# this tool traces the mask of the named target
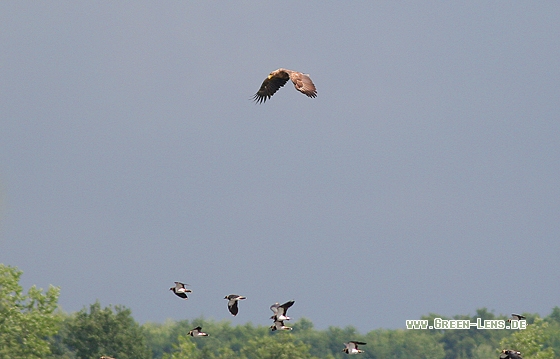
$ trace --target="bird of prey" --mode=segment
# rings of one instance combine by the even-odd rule
[[[280,305],[278,302],[270,306],[270,308],[273,312],[274,314],[270,319],[277,321],[290,320],[290,317],[287,316],[287,310],[296,302],[292,300]]]
[[[500,356],[500,359],[523,359],[520,352],[518,351],[513,350],[509,350],[503,349]]]
[[[246,299],[246,298],[247,297],[234,294],[231,294],[223,298],[228,300],[228,308],[230,312],[235,317],[238,313],[238,301]]]
[[[282,68],[279,68],[269,74],[267,78],[263,82],[260,88],[253,98],[254,102],[262,103],[269,99],[282,87],[287,83],[288,79],[292,81],[296,89],[309,97],[314,98],[317,96],[316,88],[308,74],[303,73]]]
[[[284,325],[284,321],[282,320],[275,320],[273,325],[270,327],[272,331],[281,330],[291,330],[294,328],[289,327]]]
[[[170,290],[173,291],[174,294],[182,298],[187,299],[188,299],[187,294],[185,293],[190,293],[193,291],[184,287],[187,285],[189,285],[179,282],[173,282],[175,283],[175,287],[171,287]]]
[[[188,332],[188,335],[190,335],[194,337],[197,337],[208,336],[208,334],[204,332],[201,331],[201,326],[196,326],[198,327],[194,328]]]
[[[358,349],[358,345],[366,345],[366,343],[365,342],[353,341],[349,341],[348,343],[344,343],[345,347],[342,351],[348,354],[358,354],[363,352],[363,350]]]
[[[526,317],[522,315],[518,314],[512,313],[512,318],[511,318],[507,320],[510,324],[513,320],[519,320],[526,319]]]

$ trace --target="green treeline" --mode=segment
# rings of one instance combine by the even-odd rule
[[[435,330],[377,329],[364,334],[359,332],[353,327],[330,327],[324,330],[315,329],[312,322],[305,318],[290,322],[293,331],[271,332],[268,326],[254,325],[250,323],[234,326],[228,321],[217,321],[201,318],[193,320],[170,321],[140,325],[134,320],[130,310],[122,306],[109,306],[104,308],[96,302],[76,313],[65,313],[57,309],[59,289],[53,286],[45,292],[32,286],[25,295],[18,282],[22,272],[16,268],[0,264],[0,357],[4,359],[27,358],[59,358],[63,359],[113,357],[117,359],[192,359],[216,359],[239,358],[243,359],[302,358],[345,358],[347,354],[343,353],[344,343],[351,340],[367,342],[359,348],[366,351],[356,358],[396,359],[417,358],[441,359],[478,358],[482,359],[497,358],[502,349],[514,349],[522,352],[524,359],[553,359],[560,350],[560,307],[555,307],[550,315],[542,318],[535,314],[523,313],[527,318],[528,327],[524,330],[460,329]],[[506,316],[497,316],[484,308],[478,310],[474,316],[460,315],[449,318],[435,314],[421,317],[432,325],[434,318],[467,320],[474,323],[478,320],[508,320]],[[209,337],[194,338],[187,335],[188,331],[200,325]]]
[[[268,326],[248,324],[234,326],[228,321],[217,321],[200,318],[193,320],[172,321],[139,325],[133,319],[129,310],[120,306],[103,308],[97,302],[75,314],[59,314],[64,316],[59,333],[51,338],[53,353],[59,358],[99,358],[102,354],[117,358],[212,359],[239,358],[248,359],[281,358],[345,358],[346,354],[342,353],[343,343],[353,340],[367,342],[362,348],[365,352],[358,358],[390,358],[394,359],[419,358],[433,359],[454,358],[498,358],[500,349],[513,348],[522,351],[525,359],[538,358],[554,358],[553,351],[560,354],[560,307],[555,307],[550,315],[544,318],[526,312],[528,327],[524,330],[501,330],[463,329],[438,330],[376,329],[364,334],[360,333],[353,327],[330,327],[324,330],[315,329],[310,319],[302,318],[292,323],[293,330],[285,332],[271,332]],[[459,315],[449,318],[433,314],[424,317],[431,325],[434,318],[453,319],[465,319],[475,323],[479,317],[484,320],[508,320],[507,316],[497,316],[485,309],[479,309],[474,316]],[[193,338],[187,335],[188,331],[200,325],[209,337]]]

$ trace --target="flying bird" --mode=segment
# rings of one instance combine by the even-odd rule
[[[511,318],[507,320],[510,324],[513,320],[519,320],[526,319],[526,317],[522,315],[518,314],[512,313],[512,318]]]
[[[351,341],[347,343],[344,343],[345,347],[342,351],[348,354],[358,354],[364,352],[363,350],[358,349],[358,345],[366,345],[366,343],[364,342],[355,341]]]
[[[284,325],[284,321],[282,320],[275,320],[273,325],[270,327],[272,331],[281,330],[291,330],[294,328],[289,327]]]
[[[292,300],[280,305],[278,302],[270,306],[270,309],[273,311],[274,315],[269,319],[273,319],[275,321],[279,321],[290,320],[290,317],[287,316],[287,310],[296,302]]]
[[[235,317],[238,313],[238,301],[246,299],[246,298],[247,297],[234,294],[231,294],[223,298],[228,300],[228,308],[230,312]]]
[[[175,283],[175,287],[171,287],[170,290],[174,292],[173,293],[182,298],[187,299],[188,299],[187,294],[185,293],[190,293],[193,291],[184,287],[187,285],[189,285],[179,282],[173,282]]]
[[[518,351],[513,350],[509,350],[503,349],[500,356],[500,359],[523,359],[520,352]]]
[[[188,332],[188,335],[190,335],[194,337],[197,337],[208,336],[208,334],[204,332],[202,332],[202,330],[201,326],[196,326],[198,327],[194,328]]]
[[[296,89],[309,97],[314,98],[317,96],[316,88],[308,74],[303,73],[282,68],[279,68],[269,74],[267,78],[263,82],[260,88],[253,98],[254,102],[262,103],[269,99],[282,87],[287,83],[288,79],[292,81]]]

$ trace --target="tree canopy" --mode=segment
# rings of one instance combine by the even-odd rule
[[[103,308],[97,300],[94,304],[90,305],[89,313],[85,308],[78,312],[67,323],[67,336],[63,341],[77,357],[81,359],[98,358],[102,356],[108,356],[120,359],[151,359],[151,353],[146,344],[146,338],[140,325],[132,318],[130,309],[118,305],[114,307],[110,306]]]
[[[25,295],[19,283],[20,279],[23,272],[14,267],[0,264],[0,358],[6,359],[19,358],[44,358],[50,354],[50,347],[47,337],[55,334],[58,330],[60,318],[54,313],[58,305],[59,288],[52,286],[45,292],[35,286],[31,287]]]

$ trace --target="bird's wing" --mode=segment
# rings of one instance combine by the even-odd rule
[[[317,96],[316,88],[311,79],[309,75],[294,71],[290,73],[290,77],[296,89],[309,97],[314,98]]]
[[[260,88],[254,96],[253,99],[256,102],[260,103],[264,102],[271,97],[283,86],[284,86],[290,77],[288,73],[284,71],[274,71],[264,80]]]
[[[188,299],[187,295],[183,292],[178,292],[174,291],[175,294],[180,297],[186,299]]]
[[[279,314],[281,315],[285,315],[287,312],[288,308],[289,308],[296,302],[292,300],[293,301],[289,301],[281,305],[279,309]],[[280,308],[282,309],[283,313],[281,311],[280,313]]]
[[[181,282],[175,282],[177,289],[184,288],[185,288],[185,284]]]
[[[235,300],[231,301],[231,299],[229,303],[228,301],[228,306],[230,313],[234,316],[236,316],[238,313],[238,301]]]

